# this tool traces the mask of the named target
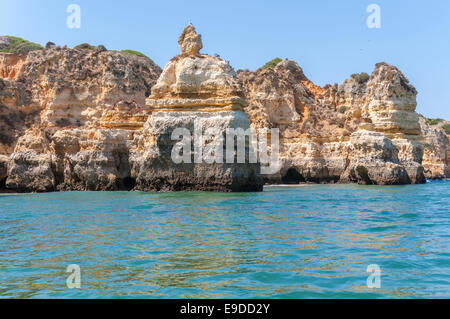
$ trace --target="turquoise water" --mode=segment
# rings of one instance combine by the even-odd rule
[[[263,193],[231,194],[213,193],[74,192],[18,195],[0,195],[0,297],[31,298],[108,298],[112,297],[181,298],[379,298],[450,297],[450,182],[432,182],[424,185],[397,186],[309,185],[290,187],[266,187]],[[78,264],[81,269],[81,289],[69,289],[66,285],[68,264]],[[366,284],[368,274],[365,270],[369,264],[377,264],[381,269],[381,288],[369,289]]]

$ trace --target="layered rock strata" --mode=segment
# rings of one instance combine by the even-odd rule
[[[428,179],[439,179],[450,178],[450,137],[443,128],[444,125],[450,126],[450,122],[446,121],[441,121],[438,123],[433,125],[429,125],[424,117],[420,115],[419,121],[421,130],[422,142],[424,148],[423,161],[423,165],[425,169],[425,174]]]
[[[33,192],[63,190],[108,190],[131,189],[135,186],[129,163],[129,149],[135,134],[142,128],[147,120],[149,112],[145,107],[145,100],[161,72],[160,68],[149,59],[117,52],[107,51],[100,47],[92,50],[80,49],[71,49],[51,46],[43,50],[33,51],[25,55],[16,55],[15,59],[11,59],[11,54],[5,54],[9,59],[0,59],[0,70],[7,70],[6,77],[0,80],[0,152],[3,156],[0,160],[0,187],[12,191]],[[20,61],[20,67],[9,68],[3,64],[7,61]],[[7,170],[4,174],[4,163],[7,162]]]
[[[219,58],[201,54],[202,42],[194,27],[190,25],[185,28],[178,41],[181,49],[181,54],[172,59],[165,67],[146,103],[152,113],[145,125],[140,136],[135,137],[135,147],[131,149],[130,159],[132,170],[132,175],[136,176],[136,189],[153,191],[193,190],[212,191],[262,191],[263,181],[260,175],[260,165],[256,163],[248,163],[226,162],[226,129],[249,129],[249,122],[243,108],[246,104],[242,89],[235,76],[234,71],[228,63]],[[194,150],[196,142],[206,152],[210,147],[219,154],[211,154],[215,158],[213,162],[209,162],[201,155],[200,160],[196,160],[194,153],[189,154],[188,160],[179,163],[174,160],[172,152],[180,141],[171,137],[178,130],[186,130],[188,148]],[[211,129],[215,130],[214,139],[209,141],[199,138]]]
[[[363,184],[404,184],[425,182],[422,163],[423,150],[418,115],[415,111],[417,93],[415,89],[398,69],[385,63],[379,63],[370,77],[361,82],[357,75],[347,80],[341,85],[327,86],[321,89],[307,79],[302,70],[294,61],[284,60],[272,68],[240,72],[238,76],[243,84],[249,104],[246,109],[253,127],[276,127],[280,129],[281,141],[280,149],[282,166],[280,172],[266,177],[266,182],[277,183],[322,182],[355,182]]]
[[[103,47],[87,49],[70,49],[50,45],[43,49],[21,54],[0,53],[0,190],[25,192],[67,190],[187,190],[248,191],[261,190],[262,184],[258,163],[210,163],[194,161],[195,150],[192,145],[191,163],[174,163],[172,151],[180,141],[171,134],[178,128],[185,128],[190,134],[189,143],[194,144],[195,128],[216,129],[222,137],[228,128],[278,128],[280,132],[280,171],[264,177],[266,183],[298,183],[302,182],[325,183],[395,184],[422,183],[427,178],[450,178],[450,147],[449,136],[444,129],[445,121],[432,126],[415,112],[417,91],[396,67],[383,63],[378,63],[371,75],[355,74],[339,85],[317,86],[308,79],[295,61],[285,60],[270,68],[236,73],[226,61],[200,53],[203,41],[193,26],[187,26],[178,40],[182,53],[170,61],[163,71],[149,59],[107,50]],[[218,149],[209,137],[201,143],[205,151]],[[8,45],[7,36],[0,39],[2,48]]]

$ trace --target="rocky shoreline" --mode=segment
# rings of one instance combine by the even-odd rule
[[[203,39],[190,24],[179,38],[181,53],[170,61],[163,70],[147,57],[107,50],[103,47],[75,48],[58,47],[50,43],[44,49],[17,53],[0,53],[0,192],[41,192],[71,190],[128,190],[161,191],[199,190],[214,191],[261,191],[263,184],[334,183],[352,183],[386,185],[423,183],[428,179],[450,178],[450,141],[445,120],[435,124],[415,112],[417,91],[397,67],[378,62],[372,74],[355,74],[339,85],[317,86],[308,79],[295,61],[278,59],[272,65],[253,71],[234,71],[227,61],[200,53]],[[274,174],[260,175],[260,163],[174,163],[171,157],[175,141],[170,138],[175,128],[185,126],[191,133],[196,122],[207,128],[218,129],[221,136],[230,128],[279,129],[280,170]],[[8,37],[1,37],[0,51],[8,47]]]

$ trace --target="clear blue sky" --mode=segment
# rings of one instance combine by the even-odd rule
[[[382,61],[398,66],[419,91],[417,111],[429,117],[442,117],[450,120],[450,0],[423,1],[417,0],[341,0],[280,0],[276,1],[232,0],[215,1],[211,0],[108,1],[100,0],[58,0],[50,1],[0,0],[0,35],[15,35],[44,45],[48,41],[71,47],[82,42],[105,45],[109,49],[133,49],[143,52],[163,67],[169,59],[178,54],[177,38],[185,25],[191,21],[203,37],[204,47],[203,52],[210,54],[217,53],[230,62],[235,69],[243,68],[256,69],[274,57],[289,58],[297,61],[309,78],[317,84],[340,83],[354,73],[364,71],[371,74],[375,63]],[[373,2],[381,7],[381,29],[369,29],[366,25],[366,7]],[[81,6],[81,29],[70,29],[66,26],[67,6],[73,3]]]

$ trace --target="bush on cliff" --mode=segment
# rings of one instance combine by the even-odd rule
[[[446,134],[450,134],[450,124],[444,124],[442,127],[446,133]]]
[[[74,49],[81,49],[94,50],[95,48],[95,46],[93,46],[87,43],[84,43],[80,44],[74,47]]]
[[[276,65],[282,61],[282,59],[277,57],[277,58],[274,59],[268,62],[263,66],[262,65],[262,69],[274,68]]]
[[[31,51],[38,50],[42,50],[43,48],[40,44],[34,43],[23,39],[18,37],[11,36],[7,36],[8,41],[8,45],[0,49],[0,52],[10,53],[21,54],[26,54]]]
[[[149,57],[138,51],[130,50],[123,50],[120,52],[132,55],[135,55],[149,59],[150,59]]]
[[[431,126],[435,125],[445,120],[441,119],[442,118],[430,118],[426,120],[426,123]]]
[[[356,73],[351,75],[351,76],[357,83],[362,84],[368,81],[370,77],[367,73],[363,72],[362,72],[358,74]]]
[[[341,113],[345,113],[347,111],[347,107],[346,106],[342,106],[337,110]]]

